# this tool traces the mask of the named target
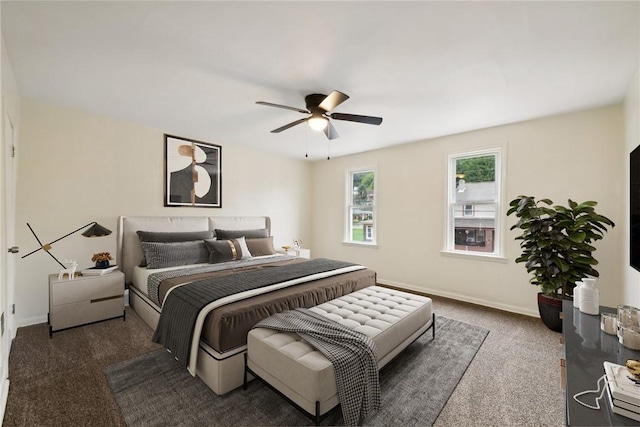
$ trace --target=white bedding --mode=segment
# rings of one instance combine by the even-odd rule
[[[164,268],[156,269],[149,269],[145,267],[135,266],[133,272],[132,282],[136,289],[140,290],[144,295],[148,297],[147,291],[148,289],[147,282],[148,284],[148,278],[151,274],[160,272],[176,270],[187,268],[209,265],[205,263],[205,264],[186,265],[182,266]]]

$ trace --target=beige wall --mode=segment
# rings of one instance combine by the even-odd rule
[[[62,261],[66,258],[78,260],[81,267],[88,267],[93,253],[107,250],[115,256],[116,242],[115,234],[117,217],[121,215],[222,215],[269,215],[272,219],[272,229],[277,247],[299,237],[307,243],[310,239],[310,164],[304,161],[276,156],[224,143],[212,136],[179,135],[222,145],[222,209],[188,208],[163,208],[163,131],[135,124],[98,117],[83,112],[55,107],[24,99],[22,105],[21,144],[17,205],[17,239],[23,255],[39,246],[24,223],[30,223],[42,241],[50,241],[94,220],[115,232],[109,237],[87,239],[77,233],[55,244],[52,252]],[[20,260],[17,267],[16,312],[18,326],[46,320],[48,309],[47,275],[59,271],[59,265],[42,252]]]
[[[42,240],[51,240],[93,220],[115,230],[118,215],[271,215],[277,247],[299,237],[309,243],[314,257],[323,256],[363,263],[377,271],[380,281],[536,316],[535,287],[528,285],[528,276],[522,265],[513,263],[520,250],[508,229],[514,218],[506,219],[506,263],[442,256],[446,185],[446,159],[449,154],[498,146],[506,147],[506,202],[520,194],[529,194],[563,203],[570,197],[580,201],[593,198],[599,202],[599,210],[619,225],[597,244],[602,304],[615,305],[620,302],[639,305],[638,273],[628,269],[626,203],[628,172],[624,172],[628,151],[638,144],[637,108],[637,77],[624,108],[618,105],[471,132],[310,164],[231,145],[205,136],[182,135],[223,145],[223,209],[163,208],[162,203],[163,130],[98,117],[81,112],[22,99],[17,210],[17,242],[23,255],[38,246],[24,223],[29,222]],[[378,167],[378,248],[343,245],[345,170],[362,166]],[[16,326],[45,321],[47,310],[47,274],[58,272],[58,265],[41,252],[17,262]],[[79,259],[81,266],[89,266],[91,254],[104,250],[115,253],[115,236],[88,240],[77,234],[56,244],[53,252],[59,258]]]
[[[578,201],[597,200],[599,211],[617,222],[624,222],[624,174],[621,166],[625,152],[623,110],[621,105],[613,106],[497,127],[313,163],[313,200],[312,249],[314,256],[324,256],[360,262],[377,271],[379,280],[405,287],[532,315],[537,315],[536,288],[528,284],[529,277],[523,265],[513,261],[520,253],[514,232],[509,232],[508,227],[515,222],[512,216],[506,220],[505,262],[445,256],[441,253],[444,243],[447,155],[457,153],[500,146],[505,147],[506,171],[505,193],[507,202],[521,194],[550,198],[555,202],[565,204],[568,197]],[[377,224],[378,247],[361,247],[343,244],[345,185],[346,170],[352,167],[378,165]],[[599,260],[601,300],[604,304],[615,305],[623,299],[623,244],[626,233],[624,227],[617,227],[597,244],[596,256]]]
[[[626,304],[638,307],[640,307],[640,273],[629,266],[629,234],[628,230],[629,224],[629,162],[627,154],[640,145],[640,67],[630,85],[624,105],[625,119],[625,134],[626,146],[624,163],[625,177],[625,218],[626,224],[624,238],[624,255],[625,277],[624,300]],[[640,189],[635,189],[635,191],[639,191]]]

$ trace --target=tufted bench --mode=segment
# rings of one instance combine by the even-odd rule
[[[336,381],[332,364],[326,357],[303,340],[297,334],[282,332],[264,328],[255,328],[248,333],[245,376],[245,389],[247,372],[260,378],[314,418],[317,425],[321,417],[339,404]],[[376,345],[379,369],[384,366],[405,348],[431,327],[435,338],[435,317],[432,312],[432,302],[429,298],[378,286],[371,286],[311,308],[311,310],[349,327],[370,337]]]

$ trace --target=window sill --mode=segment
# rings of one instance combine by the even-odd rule
[[[342,241],[342,244],[345,246],[367,247],[374,248],[378,248],[378,247],[377,243],[360,242],[348,241]]]
[[[457,251],[452,251],[442,250],[441,255],[449,257],[469,259],[472,259],[480,261],[486,261],[502,263],[508,263],[509,259],[505,257],[490,254],[474,253],[465,252]]]

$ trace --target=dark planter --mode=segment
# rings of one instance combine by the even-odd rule
[[[549,297],[542,293],[538,293],[538,307],[540,316],[544,324],[551,330],[557,332],[562,332],[562,320],[559,315],[562,311],[562,299]]]
[[[96,261],[95,266],[95,268],[100,269],[104,269],[109,267],[110,266],[110,262],[107,260],[103,261]]]

